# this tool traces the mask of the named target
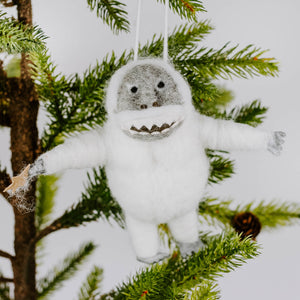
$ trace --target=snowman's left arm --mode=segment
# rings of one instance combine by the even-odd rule
[[[201,137],[206,148],[222,150],[233,150],[262,149],[266,149],[275,155],[279,155],[282,149],[282,145],[284,142],[285,133],[280,131],[270,132],[263,131],[248,125],[234,122],[235,121],[216,119],[201,115],[199,120],[201,128]]]

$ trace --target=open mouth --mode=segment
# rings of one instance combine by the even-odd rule
[[[130,129],[130,131],[133,131],[133,133],[138,132],[136,133],[145,134],[158,135],[162,133],[166,133],[170,131],[171,128],[176,126],[176,122],[174,120],[171,124],[165,123],[160,126],[156,125],[157,124],[152,125],[150,129],[146,126],[144,125],[139,129],[132,125]]]
[[[123,111],[116,114],[119,123],[122,130],[128,135],[134,138],[138,138],[150,140],[157,139],[169,136],[184,120],[184,115],[182,106],[176,105],[157,107],[141,111]]]

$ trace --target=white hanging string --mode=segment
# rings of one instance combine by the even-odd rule
[[[168,61],[168,14],[169,4],[169,0],[165,0],[165,15],[164,22],[165,20],[164,29],[164,42],[163,57],[164,61]]]
[[[168,14],[169,4],[169,0],[165,0],[165,7],[164,26],[164,38],[163,53],[163,57],[164,61],[168,61]],[[138,57],[139,40],[140,30],[141,7],[141,4],[142,0],[138,0],[137,16],[136,25],[135,45],[134,50],[134,61],[137,61]]]
[[[137,61],[138,57],[139,40],[140,30],[140,25],[141,9],[141,4],[142,0],[138,0],[137,18],[136,23],[136,34],[135,39],[134,56],[134,61]]]

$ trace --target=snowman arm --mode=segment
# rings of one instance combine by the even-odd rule
[[[71,168],[82,168],[91,167],[99,165],[104,165],[106,155],[105,154],[105,148],[103,138],[103,128],[98,128],[100,129],[87,131],[67,139],[64,143],[41,155],[31,166],[29,172],[29,176],[32,177],[42,174],[50,174]]]
[[[216,119],[205,116],[200,116],[201,136],[203,142],[207,148],[222,150],[239,150],[262,149],[267,149],[274,154],[279,154],[282,149],[283,138],[285,134],[281,132],[268,132],[260,130],[248,125],[234,122],[235,121]]]

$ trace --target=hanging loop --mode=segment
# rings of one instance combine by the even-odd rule
[[[169,0],[165,0],[165,11],[164,22],[165,20],[164,29],[164,40],[163,57],[164,61],[168,62],[168,14],[169,4]]]
[[[138,0],[137,16],[136,25],[136,34],[135,39],[134,56],[134,61],[137,61],[138,57],[139,40],[140,29],[140,25],[141,9],[141,4],[142,0]]]
[[[168,62],[168,14],[169,4],[169,0],[165,0],[165,6],[164,25],[164,34],[163,53],[163,57],[164,61]],[[134,52],[134,61],[137,61],[138,59],[139,42],[140,28],[141,8],[141,4],[142,0],[138,0],[137,14],[136,27],[135,43]]]

